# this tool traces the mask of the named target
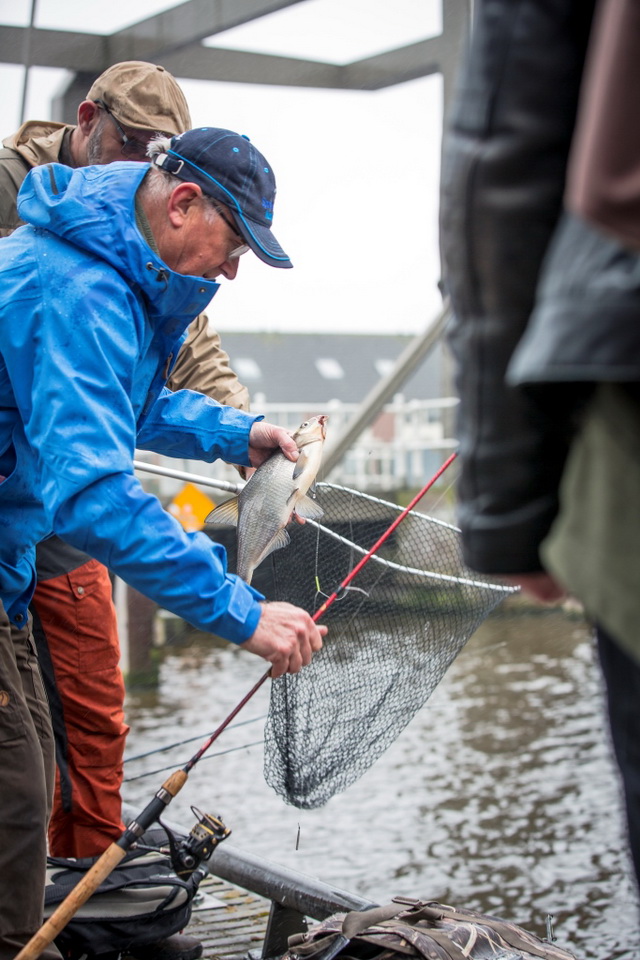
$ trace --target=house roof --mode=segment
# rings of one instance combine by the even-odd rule
[[[266,403],[324,403],[333,400],[349,403],[360,403],[380,379],[388,374],[399,356],[414,338],[404,335],[226,332],[221,334],[223,347],[230,356],[232,366],[241,381],[249,390],[254,401],[260,393]],[[407,399],[434,399],[442,396],[443,370],[443,348],[438,344],[399,391]]]

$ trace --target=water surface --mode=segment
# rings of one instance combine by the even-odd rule
[[[631,960],[640,956],[639,911],[625,845],[618,777],[610,751],[600,683],[589,628],[580,618],[560,611],[529,613],[503,611],[483,624],[455,661],[434,694],[393,745],[360,780],[319,810],[301,811],[287,805],[263,782],[263,746],[245,746],[260,740],[268,703],[268,681],[237,718],[245,723],[226,730],[210,752],[233,751],[202,759],[170,808],[171,819],[192,826],[191,804],[222,817],[233,832],[233,844],[379,902],[396,895],[421,896],[500,916],[545,937],[547,914],[552,914],[557,942],[584,960]],[[158,691],[128,694],[129,757],[197,735],[198,739],[169,752],[128,762],[126,777],[183,765],[265,671],[262,660],[193,633],[188,646],[165,649]],[[143,805],[166,777],[166,772],[127,782],[126,797],[137,806]]]

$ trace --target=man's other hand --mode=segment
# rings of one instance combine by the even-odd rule
[[[558,602],[566,597],[566,592],[563,586],[556,581],[552,576],[544,572],[507,575],[500,575],[501,579],[512,585],[520,587],[522,591],[539,602],[549,604]]]

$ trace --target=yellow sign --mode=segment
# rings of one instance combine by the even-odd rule
[[[202,529],[206,516],[215,508],[215,503],[195,485],[188,482],[169,504],[168,510],[181,524],[187,532],[194,532]]]

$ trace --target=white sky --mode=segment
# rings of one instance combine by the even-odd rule
[[[179,80],[189,103],[194,124],[227,127],[248,135],[274,166],[278,187],[273,230],[294,263],[294,270],[271,269],[249,254],[243,259],[236,281],[225,282],[209,312],[218,330],[246,330],[419,333],[440,307],[437,219],[442,84],[437,75],[375,92],[354,92]],[[440,0],[310,0],[211,39],[213,45],[344,63],[432,35],[440,31]],[[36,26],[109,33],[172,5],[160,0],[109,0],[38,0]],[[0,139],[19,126],[24,71],[20,67],[0,64]],[[50,98],[69,78],[65,71],[34,68],[30,74],[26,119],[48,119]],[[32,0],[0,0],[0,24],[28,24]]]

